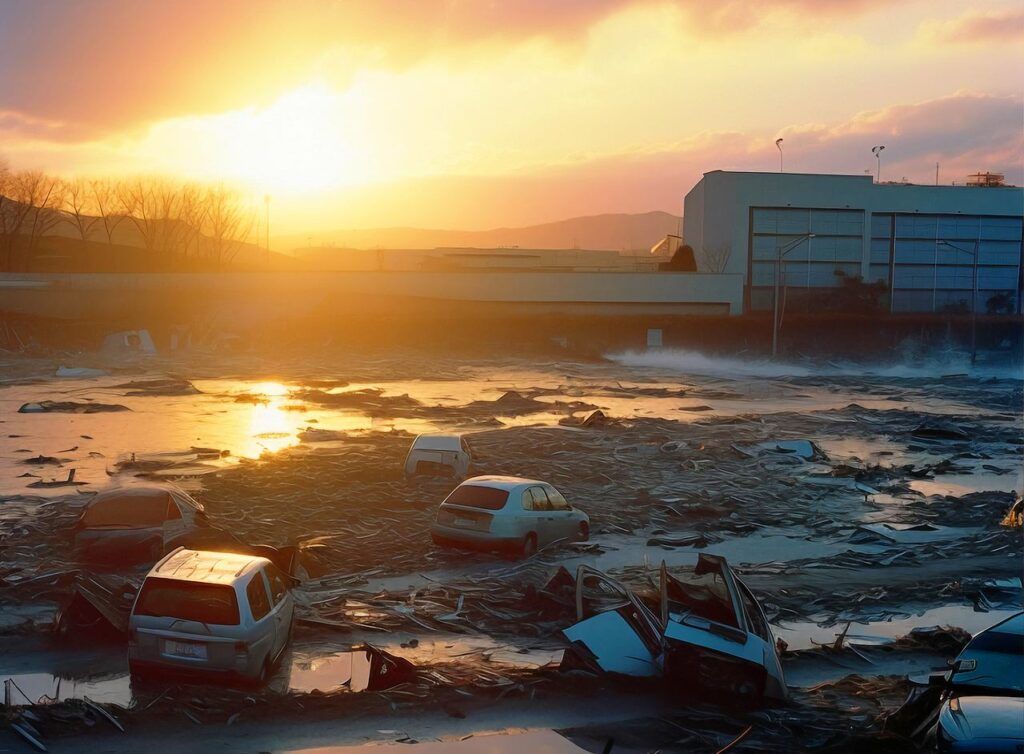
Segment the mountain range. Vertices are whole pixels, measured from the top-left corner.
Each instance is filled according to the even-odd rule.
[[[637,214],[605,214],[578,217],[525,227],[504,227],[485,230],[461,230],[400,227],[357,229],[342,229],[314,234],[283,235],[271,239],[274,250],[300,257],[324,257],[333,249],[430,249],[440,247],[508,248],[621,250],[628,251],[646,250],[669,234],[679,234],[682,218],[661,210]]]

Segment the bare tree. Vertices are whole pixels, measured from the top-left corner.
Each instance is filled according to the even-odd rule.
[[[64,220],[60,210],[63,203],[63,183],[57,178],[48,176],[40,171],[27,171],[19,174],[15,183],[16,190],[15,197],[19,202],[28,205],[28,214],[22,231],[27,234],[27,249],[30,257],[35,254],[40,240]]]
[[[205,192],[198,186],[194,184],[187,184],[182,187],[179,214],[179,221],[182,227],[181,236],[181,249],[182,263],[188,266],[190,253],[198,260],[201,250],[202,230],[208,210]]]
[[[704,272],[721,273],[725,271],[731,256],[732,249],[730,244],[724,243],[702,246],[699,268]]]
[[[120,209],[119,194],[117,185],[109,179],[92,180],[89,184],[92,205],[95,209],[107,240],[108,247],[113,245],[113,235],[118,225],[125,220],[125,215]]]
[[[255,219],[254,214],[246,212],[242,207],[237,193],[222,186],[208,188],[205,198],[206,211],[205,215],[206,221],[205,230],[210,259],[216,269],[220,270],[224,264],[232,260],[253,230]]]
[[[83,243],[88,241],[101,219],[96,212],[94,195],[89,184],[80,178],[65,182],[62,210],[68,223],[75,229]]]
[[[117,197],[119,210],[135,229],[147,254],[151,256],[156,252],[158,237],[158,222],[154,195],[150,182],[142,177],[137,177],[117,183]]]
[[[0,249],[2,249],[2,269],[9,271],[14,270],[16,247],[29,214],[31,206],[20,201],[21,189],[18,175],[12,172],[4,165],[0,165]]]

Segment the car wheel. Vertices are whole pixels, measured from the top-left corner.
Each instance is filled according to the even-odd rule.
[[[520,556],[525,559],[531,557],[537,553],[537,534],[530,532],[532,533],[527,534],[521,547]]]
[[[590,536],[589,523],[585,521],[581,521],[579,525],[579,536],[578,534],[579,541],[584,542],[588,541]]]

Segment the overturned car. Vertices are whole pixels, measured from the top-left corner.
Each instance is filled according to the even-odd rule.
[[[182,490],[172,485],[149,484],[120,486],[102,491],[89,502],[73,528],[74,544],[77,557],[88,562],[119,564],[131,564],[156,561],[179,544],[181,539],[206,523],[203,506]]]
[[[656,613],[623,585],[596,569],[580,565],[576,579],[576,623],[562,632],[571,644],[566,663],[597,670],[635,676],[661,677],[686,683],[679,688],[722,692],[742,702],[756,703],[764,699],[783,700],[788,696],[774,637],[763,611],[749,589],[731,571],[724,558],[702,553],[692,570],[678,577],[670,575],[662,562]]]

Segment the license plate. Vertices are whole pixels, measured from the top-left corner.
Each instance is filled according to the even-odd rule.
[[[165,653],[171,655],[178,657],[207,660],[207,648],[205,644],[169,640],[165,642]]]
[[[462,518],[455,518],[454,524],[459,527],[467,527],[471,528],[475,526],[476,522],[470,519]]]

